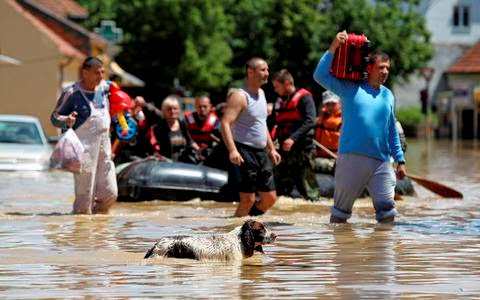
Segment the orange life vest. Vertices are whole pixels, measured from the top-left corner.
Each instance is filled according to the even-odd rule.
[[[200,145],[201,144],[211,145],[213,141],[210,135],[215,128],[216,123],[218,122],[218,118],[215,113],[211,113],[207,116],[206,120],[200,128],[194,116],[194,112],[189,111],[185,113],[185,120],[187,127],[188,131],[195,142]]]
[[[275,122],[277,125],[276,132],[281,139],[289,136],[293,131],[297,129],[302,122],[302,116],[300,112],[297,108],[298,103],[301,98],[307,95],[311,96],[312,94],[307,90],[302,88],[296,91],[293,96],[290,100],[284,100],[280,98],[276,101],[275,106]]]
[[[340,129],[342,122],[340,109],[337,113],[330,114],[323,108],[320,116],[315,127],[315,138],[318,142],[326,147],[333,152],[337,154],[339,141],[340,133]],[[331,158],[331,156],[321,149],[317,149],[317,156]]]

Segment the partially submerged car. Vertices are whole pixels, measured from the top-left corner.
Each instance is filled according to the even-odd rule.
[[[0,171],[16,171],[25,170],[40,171],[49,169],[49,159],[53,148],[49,143],[46,137],[40,122],[36,117],[24,115],[12,115],[0,114]]]

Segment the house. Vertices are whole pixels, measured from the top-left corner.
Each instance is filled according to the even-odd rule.
[[[445,100],[457,87],[451,86],[452,81],[448,79],[449,68],[465,54],[480,40],[480,1],[476,0],[422,0],[418,7],[420,13],[425,16],[426,25],[431,33],[431,42],[435,49],[435,55],[428,65],[433,72],[432,77],[426,81],[426,76],[419,70],[418,74],[412,75],[409,83],[398,84],[394,89],[394,92],[398,101],[397,106],[403,106],[420,105],[420,91],[426,88],[428,91],[427,95],[429,104],[434,104],[439,110],[444,109],[445,104]],[[445,130],[446,127],[453,127],[448,123],[440,133],[447,135],[452,135],[451,129]],[[444,122],[449,123],[449,120],[443,120]],[[459,83],[457,79],[455,84]]]
[[[439,115],[444,115],[446,120],[450,117],[449,121],[440,125],[451,125],[451,129],[449,133],[455,139],[459,137],[474,138],[478,138],[479,125],[480,95],[480,40],[453,64],[446,70],[445,77],[450,93],[446,93],[447,97],[439,98],[439,103],[443,104],[440,108]]]
[[[114,60],[114,55],[119,52],[119,48],[99,35],[89,31],[74,22],[88,17],[88,11],[73,0],[54,1],[50,0],[1,0],[0,5],[0,54],[3,58],[0,62],[0,113],[27,114],[39,117],[48,136],[58,134],[58,130],[50,124],[49,117],[63,88],[78,79],[79,69],[84,58],[91,55],[98,56],[102,58],[106,64],[108,75],[115,74],[122,78],[122,84],[140,85],[144,84],[141,80],[132,75],[125,72]]]

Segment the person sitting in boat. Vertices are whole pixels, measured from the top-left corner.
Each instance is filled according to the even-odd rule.
[[[192,138],[200,148],[199,154],[201,159],[203,159],[211,153],[214,143],[218,143],[220,140],[220,123],[218,117],[212,109],[211,99],[206,94],[195,98],[195,111],[187,111],[184,116],[184,119],[189,133]]]
[[[150,143],[153,149],[154,155],[171,160],[192,163],[198,163],[198,158],[197,152],[199,149],[198,144],[193,140],[188,131],[185,122],[179,118],[180,110],[179,98],[175,95],[169,95],[162,102],[161,107],[162,117],[158,123],[152,126],[149,133]]]
[[[206,166],[230,172],[234,172],[234,168],[230,163],[229,156],[229,152],[220,136],[218,142],[214,143],[211,154],[210,152],[203,162],[203,165]],[[219,122],[222,119],[226,105],[226,101],[217,104],[214,109],[215,114],[218,118]],[[236,183],[235,174],[233,173],[228,177],[232,179],[231,182],[234,186]],[[230,88],[226,96],[227,99],[234,90],[233,88]],[[218,129],[220,133],[220,123]]]
[[[331,153],[329,153],[319,147],[317,147],[315,162],[315,167],[317,172],[328,174],[334,174],[335,158],[330,154],[332,153],[337,154],[339,144],[340,130],[342,123],[342,116],[340,100],[339,96],[328,90],[322,93],[322,104],[317,121],[315,129],[315,138],[317,142],[329,149]]]

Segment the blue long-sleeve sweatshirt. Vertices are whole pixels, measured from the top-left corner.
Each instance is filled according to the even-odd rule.
[[[389,161],[391,156],[398,162],[403,162],[405,161],[395,123],[394,104],[394,98],[393,93],[382,84],[379,89],[372,88],[366,81],[360,82],[339,79],[330,74],[331,63],[333,59],[333,55],[330,51],[326,51],[320,60],[314,73],[314,79],[325,88],[330,90],[340,96],[342,107],[342,125],[339,146],[339,153],[353,153],[367,156],[384,161]]]

